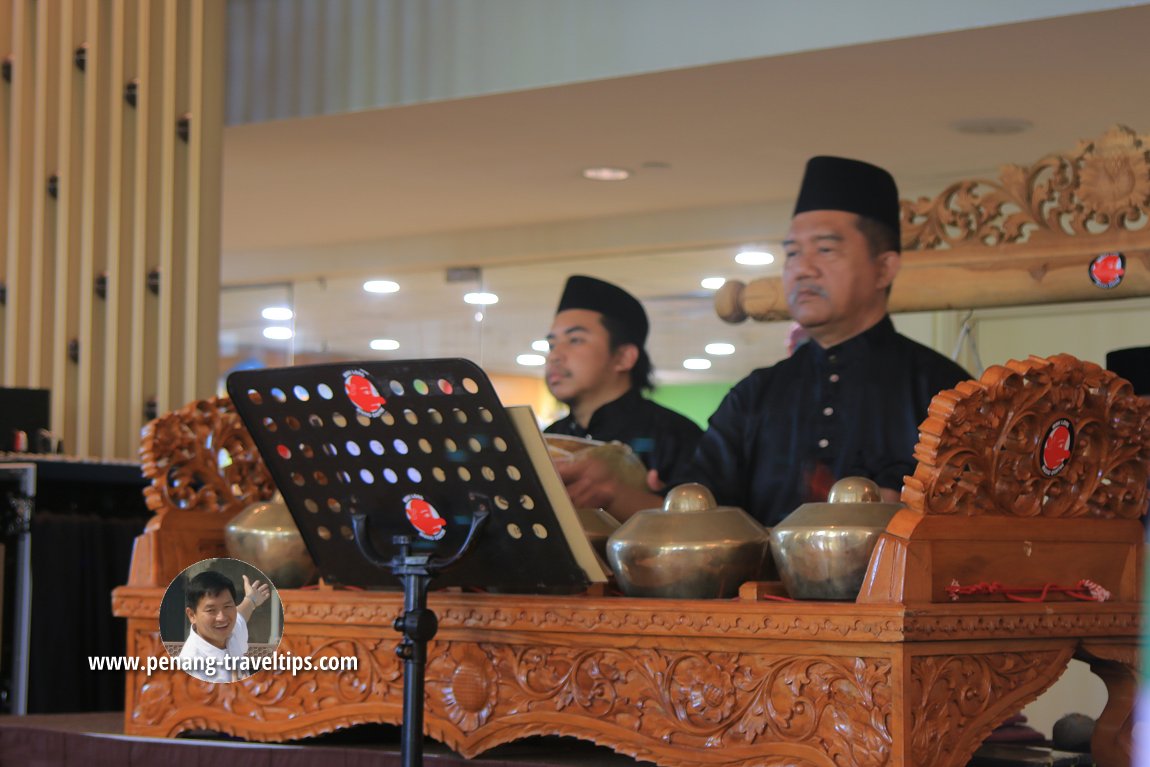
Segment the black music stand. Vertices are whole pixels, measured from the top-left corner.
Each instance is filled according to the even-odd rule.
[[[530,454],[483,371],[465,359],[356,362],[237,372],[228,377],[227,390],[280,490],[322,575],[331,582],[367,587],[404,586],[404,609],[394,626],[404,634],[396,653],[405,660],[402,760],[405,767],[422,762],[423,679],[427,642],[437,633],[437,618],[425,605],[431,578],[439,585],[463,585],[526,592],[558,587],[579,588],[604,575],[584,568],[591,549],[565,497],[553,506],[538,471],[555,471]]]

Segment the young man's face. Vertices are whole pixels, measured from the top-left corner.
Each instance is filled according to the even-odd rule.
[[[881,319],[886,309],[886,289],[892,282],[899,266],[899,255],[891,251],[872,257],[866,238],[857,226],[857,215],[842,211],[816,210],[795,215],[784,243],[786,258],[783,273],[783,285],[788,307],[793,318],[824,347],[836,344],[855,335]]]
[[[623,347],[613,353],[610,348],[610,338],[598,312],[582,309],[569,309],[557,313],[547,338],[550,346],[545,369],[545,382],[555,398],[569,405],[609,385],[621,371],[628,370],[619,353]]]
[[[203,596],[194,611],[190,608],[186,608],[187,615],[197,634],[212,645],[223,649],[235,625],[237,613],[237,606],[234,599],[228,591],[225,589],[216,594]]]

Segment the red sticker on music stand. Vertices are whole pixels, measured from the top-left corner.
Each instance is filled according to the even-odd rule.
[[[1124,278],[1126,265],[1124,254],[1115,252],[1101,254],[1095,257],[1090,264],[1089,269],[1090,278],[1096,286],[1105,289],[1110,289],[1119,285]]]
[[[435,508],[420,495],[416,494],[404,496],[405,512],[408,520],[418,532],[421,538],[429,540],[440,540],[446,533],[446,521],[439,514]]]
[[[386,400],[379,392],[363,370],[355,369],[343,372],[345,392],[348,398],[361,414],[371,417],[377,417],[383,413]]]
[[[1072,454],[1074,438],[1073,427],[1068,419],[1059,419],[1050,426],[1042,445],[1040,460],[1041,469],[1046,476],[1054,476],[1060,473],[1068,463]]]

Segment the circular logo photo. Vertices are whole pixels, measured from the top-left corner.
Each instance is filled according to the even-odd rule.
[[[217,683],[238,681],[260,669],[260,659],[275,654],[282,636],[283,611],[278,592],[264,573],[249,563],[231,558],[204,559],[185,569],[170,584],[161,603],[159,624],[161,638],[171,658],[173,668],[179,669],[202,681]]]

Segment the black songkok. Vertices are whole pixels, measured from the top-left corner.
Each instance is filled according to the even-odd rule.
[[[557,309],[556,313],[570,309],[583,309],[597,312],[616,321],[622,326],[625,337],[622,341],[633,343],[642,349],[645,344],[649,328],[647,316],[641,304],[635,297],[616,285],[589,276],[575,275],[568,279]]]
[[[901,251],[899,195],[895,181],[889,172],[877,166],[858,160],[829,156],[815,156],[808,161],[793,215],[814,210],[834,210],[848,212],[874,219],[889,226],[896,236],[897,249]]]

